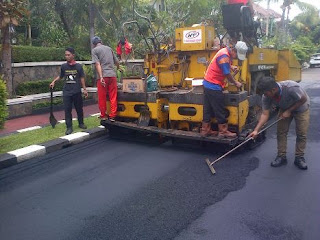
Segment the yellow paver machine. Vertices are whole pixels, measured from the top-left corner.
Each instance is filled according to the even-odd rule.
[[[225,5],[222,9],[224,26],[230,39],[245,41],[249,47],[246,60],[242,61],[235,59],[232,64],[241,69],[234,79],[243,83],[243,88],[239,91],[232,85],[227,85],[224,92],[226,109],[228,120],[229,130],[238,134],[234,139],[214,137],[201,137],[200,131],[203,114],[203,89],[202,82],[206,70],[211,60],[220,48],[223,39],[217,38],[214,27],[206,24],[200,24],[193,27],[179,28],[175,30],[175,45],[162,47],[154,45],[154,50],[146,55],[144,61],[145,78],[139,79],[124,79],[123,89],[118,91],[118,115],[116,123],[107,121],[106,128],[123,128],[141,132],[153,133],[168,137],[179,138],[226,144],[234,146],[245,139],[247,135],[254,127],[261,112],[261,97],[257,93],[257,84],[263,76],[273,76],[277,81],[290,80],[301,81],[301,67],[291,50],[278,50],[258,47],[256,35],[256,28],[248,8],[241,5]],[[142,113],[147,107],[150,119],[141,124]],[[156,82],[157,88],[150,89],[149,82],[151,76]],[[212,117],[212,129],[217,129],[216,122]]]

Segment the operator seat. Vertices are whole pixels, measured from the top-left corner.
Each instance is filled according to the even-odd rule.
[[[255,44],[257,43],[257,39],[256,34],[257,30],[257,26],[253,20],[253,18],[249,7],[242,4],[232,4],[228,5],[223,5],[222,8],[223,21],[223,25],[227,31],[231,38],[237,39],[238,41],[240,37],[240,33],[242,33],[242,36],[246,39],[254,39]]]

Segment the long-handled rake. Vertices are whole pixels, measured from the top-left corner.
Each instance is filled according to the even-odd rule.
[[[205,160],[208,166],[212,173],[213,174],[217,173],[213,167],[213,163],[214,164],[222,159],[237,149],[242,146],[249,141],[254,139],[255,138],[252,137],[248,138],[244,141],[226,153],[212,162],[207,158]],[[274,125],[281,120],[283,119],[281,117],[274,122],[260,131],[258,134],[258,135],[265,131]]]

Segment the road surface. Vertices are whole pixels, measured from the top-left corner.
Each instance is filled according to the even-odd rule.
[[[311,121],[306,156],[309,168],[307,171],[302,171],[293,166],[295,134],[292,125],[289,138],[288,165],[277,168],[269,167],[276,154],[276,142],[275,127],[268,131],[267,138],[264,144],[254,150],[233,154],[215,165],[218,174],[213,176],[204,161],[208,155],[213,159],[219,156],[222,152],[204,150],[198,146],[182,145],[176,146],[169,143],[139,142],[112,139],[106,136],[46,155],[0,171],[0,239],[8,240],[29,239],[123,239],[174,239],[178,240],[197,239],[220,239],[225,240],[232,239],[298,239],[315,240],[320,239],[320,188],[320,165],[319,161],[320,149],[319,121],[320,117],[320,69],[307,69],[303,74],[303,79],[301,83],[311,97]]]

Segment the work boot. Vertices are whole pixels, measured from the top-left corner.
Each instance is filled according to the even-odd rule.
[[[72,133],[73,132],[73,128],[72,127],[68,127],[66,130],[65,134],[68,135]]]
[[[295,159],[294,163],[298,168],[303,170],[307,170],[307,168],[308,168],[304,158],[303,156],[296,156]]]
[[[226,123],[224,124],[218,124],[219,132],[219,137],[228,138],[233,138],[237,136],[237,134],[235,133],[231,133],[233,132],[228,131],[228,124]]]
[[[116,121],[115,117],[109,117],[109,121],[111,122],[115,122]]]
[[[201,136],[205,137],[212,136],[217,136],[218,134],[218,132],[216,131],[211,130],[211,125],[210,123],[202,122],[201,133],[200,131]]]
[[[100,125],[104,126],[108,125],[106,124],[107,118],[108,117],[99,117],[100,119]]]
[[[79,124],[79,128],[83,129],[87,129],[87,126],[83,123],[81,124]]]
[[[279,167],[283,165],[286,165],[287,164],[287,160],[286,156],[278,156],[275,158],[276,159],[272,161],[271,164],[272,167]]]

